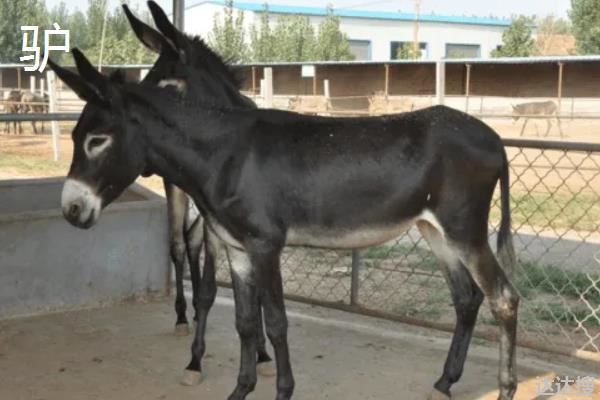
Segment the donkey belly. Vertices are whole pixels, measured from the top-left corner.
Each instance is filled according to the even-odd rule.
[[[434,215],[429,210],[425,210],[417,216],[388,224],[375,226],[363,226],[339,228],[326,228],[317,226],[309,227],[293,227],[288,230],[286,241],[286,245],[291,246],[305,246],[321,248],[344,249],[353,249],[370,247],[382,244],[398,237],[407,231],[419,220],[427,220],[436,226],[440,226]]]

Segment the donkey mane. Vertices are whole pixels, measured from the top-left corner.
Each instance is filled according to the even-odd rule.
[[[199,36],[186,34],[178,32],[190,45],[191,54],[190,54],[192,65],[203,65],[213,74],[218,74],[222,76],[238,90],[240,90],[244,80],[239,72],[235,70],[231,67],[231,60],[226,60],[209,47],[203,39]]]
[[[127,82],[121,85],[125,96],[135,99],[136,102],[146,105],[153,109],[157,115],[168,115],[169,113],[165,112],[165,105],[172,105],[175,107],[185,109],[201,109],[210,112],[223,112],[243,111],[248,110],[243,107],[231,105],[225,105],[220,102],[212,101],[212,98],[205,96],[195,97],[192,99],[183,95],[171,86],[159,87],[143,84],[139,85],[134,82]]]

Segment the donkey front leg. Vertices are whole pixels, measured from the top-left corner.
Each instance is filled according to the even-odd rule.
[[[205,337],[207,318],[215,300],[217,292],[215,262],[217,258],[220,244],[219,239],[208,228],[206,224],[203,224],[204,236],[204,243],[205,255],[204,260],[203,275],[199,283],[199,291],[197,299],[194,302],[197,318],[196,320],[197,324],[194,339],[191,350],[192,355],[191,360],[186,369],[181,383],[184,385],[195,385],[200,383],[202,379],[202,360],[206,350]]]
[[[257,356],[259,301],[259,296],[256,279],[256,270],[250,261],[248,254],[244,251],[231,247],[227,247],[227,254],[230,266],[234,293],[236,321],[236,327],[241,343],[240,367],[237,386],[227,400],[244,400],[248,394],[254,390],[257,380],[257,372],[256,368]]]
[[[214,303],[217,293],[216,274],[216,270],[215,266],[221,244],[217,236],[204,223],[204,242],[205,254],[203,272],[200,282],[198,297],[194,304],[197,314],[195,335],[191,350],[191,360],[186,368],[181,384],[188,386],[200,384],[203,378],[202,371],[202,362],[206,349],[205,335],[208,315]],[[262,314],[259,307],[257,353],[257,373],[263,376],[271,376],[275,375],[271,358],[266,350],[265,336],[263,326]]]

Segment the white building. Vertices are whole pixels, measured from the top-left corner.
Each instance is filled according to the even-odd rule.
[[[502,33],[511,24],[510,20],[502,19],[459,16],[420,15],[419,38],[424,59],[435,60],[442,58],[485,58],[502,43]],[[351,42],[351,48],[357,60],[387,61],[396,58],[397,48],[404,43],[412,43],[415,23],[415,15],[397,12],[371,11],[362,11],[351,9],[335,9],[334,13],[341,17],[341,28],[347,35]],[[191,1],[186,8],[185,19],[185,31],[206,38],[212,28],[215,14],[222,15],[224,8],[224,0],[211,0],[207,1]],[[325,8],[268,4],[272,23],[276,24],[278,16],[293,14],[307,15],[316,28],[324,18],[327,12]],[[248,29],[254,24],[259,24],[261,12],[264,11],[264,3],[234,2],[234,8],[239,12],[243,12],[245,25]]]

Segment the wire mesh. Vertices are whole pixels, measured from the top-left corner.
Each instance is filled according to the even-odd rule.
[[[522,299],[519,314],[519,339],[548,348],[560,348],[562,353],[584,351],[600,354],[600,151],[595,147],[560,148],[556,141],[552,146],[536,146],[527,141],[512,140],[506,147],[511,169],[511,206],[514,241],[518,262],[512,280]],[[320,250],[300,248],[286,248],[281,259],[284,288],[287,295],[307,300],[336,304],[411,318],[413,320],[452,326],[456,319],[449,291],[439,268],[439,262],[432,254],[417,229],[413,228],[395,240],[360,252],[357,298],[351,302],[352,282],[352,254],[348,251]],[[490,217],[490,242],[495,249],[496,230],[500,219],[499,192],[494,195]],[[485,305],[479,313],[478,332],[496,331],[496,322]],[[222,256],[217,278],[223,282],[229,282],[229,271]]]

